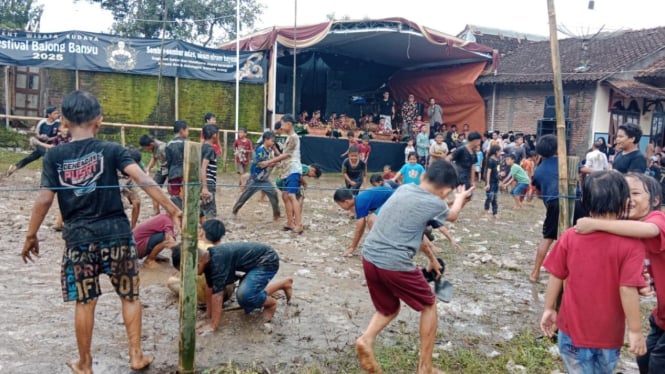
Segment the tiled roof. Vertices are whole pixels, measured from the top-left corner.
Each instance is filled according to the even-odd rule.
[[[662,58],[635,75],[636,78],[665,78],[665,58]]]
[[[472,41],[492,48],[498,51],[502,56],[510,52],[527,43],[537,41],[548,40],[543,36],[521,33],[509,30],[503,30],[483,27],[472,25],[467,25],[463,32],[457,34],[459,38]]]
[[[633,97],[644,98],[654,100],[661,99],[665,99],[665,89],[658,88],[647,84],[632,80],[607,80],[607,84],[626,96],[629,97]]]
[[[665,27],[656,28],[633,31],[616,32],[609,35],[601,35],[587,42],[587,53],[588,65],[585,69],[580,67],[584,58],[583,47],[583,40],[578,38],[559,39],[559,51],[561,63],[562,77],[565,82],[599,81],[606,78],[613,74],[626,70],[636,62],[665,47]],[[552,81],[552,68],[549,41],[526,43],[500,60],[497,74],[485,76],[478,79],[477,84],[502,83],[543,83]]]

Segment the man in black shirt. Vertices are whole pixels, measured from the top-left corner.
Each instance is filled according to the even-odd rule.
[[[102,122],[101,106],[93,95],[83,91],[73,91],[62,100],[63,124],[69,128],[73,140],[47,152],[44,159],[40,191],[35,202],[21,255],[25,263],[39,255],[39,243],[37,233],[57,193],[58,201],[64,222],[63,236],[66,246],[61,267],[63,297],[65,301],[76,301],[75,328],[80,360],[68,364],[75,373],[92,373],[91,346],[96,302],[101,293],[99,274],[106,273],[122,302],[123,318],[128,336],[130,365],[132,370],[145,369],[155,358],[143,353],[141,347],[141,324],[142,308],[139,299],[139,285],[137,252],[133,239],[130,224],[124,211],[118,186],[117,169],[130,176],[152,198],[160,203],[171,215],[176,227],[180,227],[180,211],[132,158],[127,149],[118,144],[94,139]]]
[[[647,168],[647,162],[645,156],[639,151],[638,144],[642,135],[642,132],[639,126],[627,123],[619,126],[615,141],[617,147],[622,150],[615,156],[613,164],[613,169],[623,173],[633,172],[644,173]]]
[[[386,127],[390,126],[395,129],[392,125],[392,119],[394,119],[395,113],[395,105],[394,101],[390,98],[390,94],[387,90],[383,93],[383,97],[381,101],[379,101],[379,112],[380,118],[384,118]]]
[[[465,189],[469,189],[473,185],[475,185],[475,172],[474,167],[477,161],[476,149],[479,149],[481,137],[479,133],[474,131],[470,133],[466,144],[456,149],[454,153],[449,156],[449,160],[453,162],[457,168],[458,174],[458,185],[465,185]]]

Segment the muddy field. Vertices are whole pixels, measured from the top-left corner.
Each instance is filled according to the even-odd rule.
[[[238,194],[236,176],[228,174],[221,178],[225,186],[217,190],[220,216],[227,226],[226,241],[263,241],[277,249],[281,257],[281,266],[277,277],[294,277],[294,303],[289,306],[280,301],[271,334],[265,332],[259,315],[245,315],[240,311],[225,312],[219,332],[197,338],[197,368],[211,368],[232,362],[287,373],[318,364],[327,372],[340,372],[334,367],[324,368],[350,347],[366,325],[373,312],[363,277],[360,257],[345,258],[340,256],[352,238],[353,220],[332,202],[332,190],[342,184],[341,177],[332,175],[310,182],[304,214],[305,233],[298,237],[280,230],[283,222],[273,223],[269,204],[255,197],[241,210],[239,219],[231,219],[230,208]],[[525,328],[537,336],[546,276],[533,286],[528,280],[535,248],[539,240],[544,208],[539,200],[519,211],[513,211],[510,196],[501,195],[499,220],[484,218],[482,208],[484,194],[477,194],[450,230],[464,249],[456,252],[438,233],[436,243],[443,248],[447,266],[446,276],[455,286],[452,303],[438,305],[440,337],[434,352],[471,344],[481,353],[479,360],[497,356],[493,343],[509,341]],[[42,256],[33,264],[24,265],[20,256],[35,191],[5,191],[38,185],[39,171],[21,170],[11,177],[0,180],[0,224],[3,228],[0,250],[0,303],[1,317],[0,373],[70,373],[63,362],[76,358],[76,344],[73,332],[73,304],[62,303],[60,287],[60,260],[63,244],[60,234],[52,230],[58,210],[55,204],[39,233]],[[169,262],[161,262],[157,269],[141,269],[141,299],[144,306],[143,325],[143,347],[157,358],[146,374],[175,372],[178,359],[178,300],[164,284],[175,271]],[[128,371],[127,342],[121,316],[120,303],[106,279],[103,296],[98,301],[93,342],[94,371],[98,373],[123,373]],[[391,345],[400,334],[416,334],[419,315],[404,307],[400,316],[377,341],[377,345]],[[620,370],[626,373],[637,372],[632,360],[627,356],[620,364]],[[142,220],[152,214],[152,206],[142,192],[143,199]],[[507,372],[526,372],[516,368],[506,368]]]

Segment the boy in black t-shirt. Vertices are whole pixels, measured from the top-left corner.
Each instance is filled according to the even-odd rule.
[[[237,279],[236,272],[244,273],[236,291],[236,299],[245,312],[249,313],[257,309],[262,309],[265,321],[270,322],[277,308],[277,301],[273,295],[279,291],[283,291],[288,304],[292,296],[293,279],[288,277],[278,282],[270,282],[279,269],[279,256],[270,246],[256,242],[230,242],[212,246],[207,250],[198,249],[198,269],[199,275],[204,274],[207,283],[206,300],[208,314],[210,321],[197,329],[197,333],[203,333],[216,331],[221,321],[224,293],[226,286],[233,284]],[[225,227],[219,219],[212,219],[205,222],[202,226],[205,236],[210,242],[218,243],[225,233]],[[172,252],[172,259],[175,266],[180,262],[181,254],[176,247]]]
[[[345,159],[342,164],[342,173],[345,183],[346,188],[350,189],[353,194],[357,195],[366,177],[366,165],[360,158],[358,146],[351,146],[348,150],[348,158]]]
[[[57,193],[58,201],[65,224],[63,234],[66,246],[61,268],[63,297],[65,301],[76,301],[75,328],[80,360],[67,363],[75,373],[92,373],[91,346],[96,302],[101,292],[99,273],[107,273],[122,303],[123,317],[128,336],[130,366],[132,370],[145,369],[155,358],[144,354],[141,347],[141,322],[142,308],[139,299],[139,283],[137,254],[128,219],[124,212],[119,189],[109,187],[118,185],[118,176],[116,170],[120,170],[136,181],[150,197],[157,200],[171,215],[177,228],[180,226],[180,211],[141,168],[135,163],[126,149],[120,145],[95,139],[102,121],[101,107],[94,95],[83,91],[73,91],[62,100],[63,123],[71,129],[72,141],[52,149],[45,155],[40,190],[35,202],[21,255],[25,263],[39,255],[39,243],[37,233]]]
[[[486,167],[485,183],[486,199],[484,204],[485,216],[489,217],[489,210],[491,204],[493,217],[496,217],[498,210],[498,201],[499,183],[498,170],[500,162],[501,147],[495,145],[490,147],[488,154],[490,156],[487,162]]]
[[[168,171],[168,190],[170,195],[176,198],[179,198],[182,188],[182,184],[184,171],[184,143],[187,139],[189,132],[188,125],[186,121],[179,120],[174,122],[174,129],[175,137],[167,143],[166,150],[166,159]]]
[[[217,216],[216,201],[217,156],[214,150],[214,146],[218,141],[218,129],[216,125],[208,124],[202,128],[202,133],[204,140],[201,150],[202,154],[201,180],[206,182],[202,184],[201,197],[201,208],[200,216],[201,221],[213,218]]]

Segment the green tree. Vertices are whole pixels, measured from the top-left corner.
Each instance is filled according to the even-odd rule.
[[[114,22],[112,29],[115,34],[134,37],[158,38],[162,36],[162,29],[165,37],[183,40],[210,47],[211,43],[230,40],[236,37],[236,0],[87,0],[92,2],[101,3],[102,8],[109,10],[113,14]],[[240,0],[240,20],[243,27],[253,28],[256,21],[262,13],[263,5],[257,0]]]
[[[0,0],[0,28],[18,30],[16,29],[25,30],[29,23],[33,25],[32,30],[37,26],[43,10],[43,5],[38,5],[36,1],[30,0]]]

